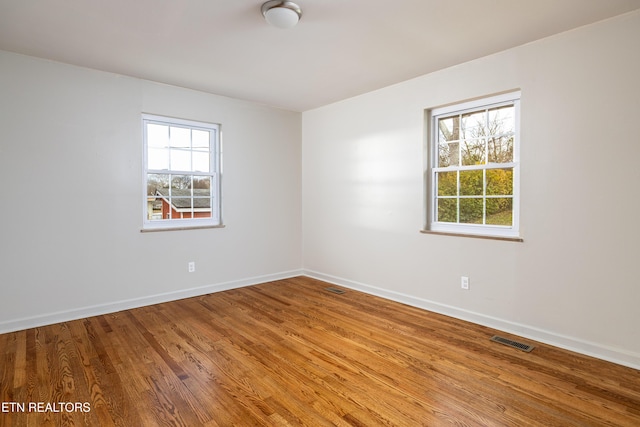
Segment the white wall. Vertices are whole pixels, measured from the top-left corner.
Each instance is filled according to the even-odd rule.
[[[638,279],[640,191],[640,146],[638,127],[640,116],[640,12],[634,12],[344,101],[303,113],[303,246],[305,271],[310,275],[463,318],[640,368],[640,283]],[[522,167],[521,243],[419,234],[424,223],[423,178],[424,109],[514,89],[522,89],[521,147]],[[460,290],[460,275],[470,276],[471,290]]]
[[[63,320],[299,274],[301,262],[300,114],[217,96],[9,53],[0,51],[0,332]],[[142,217],[142,112],[221,123],[224,143],[223,212],[226,228],[148,233],[141,233]],[[196,261],[196,273],[187,274],[187,261]]]

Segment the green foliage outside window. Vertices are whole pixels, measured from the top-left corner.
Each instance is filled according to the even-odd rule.
[[[483,223],[483,205],[486,203],[486,223],[497,225],[511,225],[511,218],[513,187],[513,169],[495,169],[437,173],[438,185],[438,220],[442,222]],[[483,189],[486,185],[486,202],[483,203]],[[460,181],[460,190],[458,199],[458,177]],[[460,217],[458,221],[458,201],[459,201]]]

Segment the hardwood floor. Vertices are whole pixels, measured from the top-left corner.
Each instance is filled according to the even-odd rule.
[[[326,291],[327,283],[300,277],[127,311],[0,335],[0,426],[84,425],[89,426],[381,426],[640,426],[640,371],[616,365],[537,343],[533,352],[527,353],[488,341],[494,330],[350,290],[339,296]]]

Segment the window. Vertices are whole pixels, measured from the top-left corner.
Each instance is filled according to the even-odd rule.
[[[449,233],[518,238],[519,232],[519,107],[520,93],[516,92],[431,110],[429,116],[429,134],[428,217],[429,231]]]
[[[221,225],[220,202],[220,158],[219,125],[143,114],[144,164],[144,229],[158,229]]]

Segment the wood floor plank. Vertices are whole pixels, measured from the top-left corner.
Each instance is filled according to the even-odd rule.
[[[0,402],[30,403],[87,402],[91,411],[0,411],[0,426],[155,426],[159,425],[220,427],[231,426],[441,426],[640,426],[640,371],[534,342],[534,351],[526,353],[488,341],[497,331],[348,289],[342,296],[325,291],[331,285],[304,276],[182,300],[0,335]],[[520,339],[501,332],[507,338]]]

